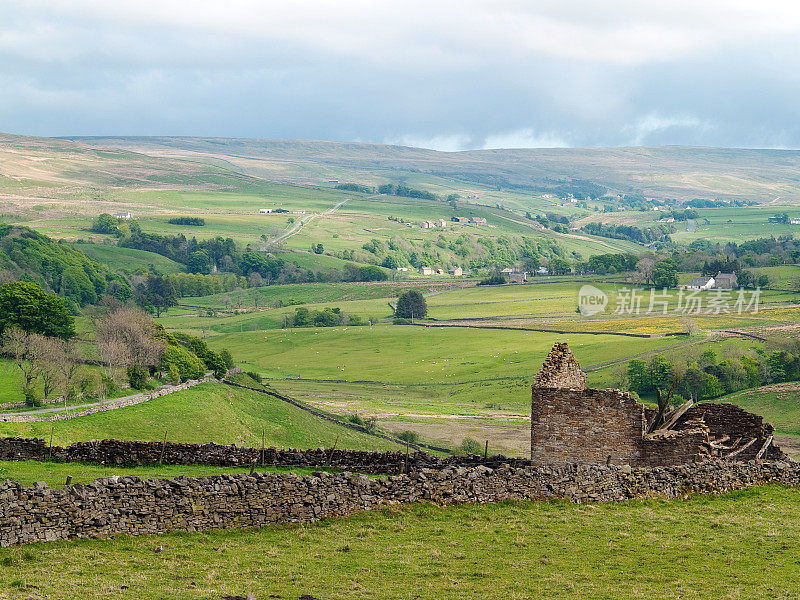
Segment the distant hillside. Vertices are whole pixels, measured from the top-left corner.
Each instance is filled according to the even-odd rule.
[[[8,188],[13,192],[14,187],[11,182],[37,182],[45,190],[78,184],[98,186],[155,189],[167,187],[171,189],[210,189],[241,190],[259,186],[259,181],[235,171],[200,162],[150,156],[134,151],[118,149],[107,150],[68,140],[6,134],[0,133],[0,194]],[[9,178],[10,182],[3,182],[2,178]]]
[[[3,279],[23,279],[35,282],[50,291],[57,293],[76,305],[94,304],[106,292],[124,300],[130,297],[131,291],[124,279],[112,273],[106,265],[92,260],[82,253],[66,244],[57,242],[26,227],[12,226],[0,223],[0,271],[6,272]]]
[[[696,198],[714,198],[748,200],[766,203],[779,198],[783,201],[800,201],[800,151],[681,147],[515,149],[448,152],[385,145],[341,142],[216,138],[157,137],[110,137],[106,138],[71,138],[91,146],[123,149],[149,154],[200,161],[226,166],[257,177],[294,183],[321,184],[332,178],[370,183],[398,180],[421,173],[468,183],[531,191],[552,191],[570,185],[592,183],[614,192],[684,200]]]

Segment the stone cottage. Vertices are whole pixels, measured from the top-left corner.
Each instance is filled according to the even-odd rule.
[[[773,442],[773,428],[759,417],[728,403],[688,403],[665,414],[665,424],[650,432],[657,411],[641,405],[631,393],[615,389],[602,390],[587,388],[585,375],[566,343],[557,343],[547,357],[532,386],[531,439],[531,460],[541,464],[559,464],[568,463],[629,465],[633,467],[675,465],[704,460],[725,459],[748,460],[756,458],[780,459],[786,456]]]

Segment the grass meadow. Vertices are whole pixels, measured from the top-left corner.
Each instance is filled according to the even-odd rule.
[[[338,447],[366,450],[394,450],[402,448],[398,444],[336,425],[267,395],[215,383],[206,383],[136,405],[58,422],[0,423],[0,435],[50,438],[52,429],[54,445],[64,445],[77,441],[112,438],[123,440],[163,440],[165,435],[168,441],[197,443],[242,444],[253,447],[260,446],[263,432],[267,446],[299,448],[333,447],[338,438]]]
[[[652,598],[694,600],[713,598],[796,598],[800,593],[800,519],[800,491],[771,486],[744,490],[721,496],[697,496],[687,500],[651,500],[595,505],[575,505],[564,502],[519,502],[441,507],[427,504],[391,508],[310,525],[271,526],[260,530],[241,530],[47,543],[0,550],[0,587],[8,597],[182,599],[233,597],[314,598],[333,600],[380,598],[385,600],[482,598],[487,600]]]

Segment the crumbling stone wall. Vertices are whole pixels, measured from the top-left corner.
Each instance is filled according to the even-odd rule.
[[[310,449],[306,450],[269,448],[262,449],[231,445],[109,440],[77,442],[65,447],[55,446],[50,449],[43,438],[0,438],[0,460],[33,460],[42,461],[50,459],[66,462],[89,462],[109,465],[132,466],[163,464],[181,465],[248,466],[253,464],[271,466],[302,467],[326,467],[370,473],[401,473],[424,468],[442,468],[453,465],[464,466],[486,465],[491,466],[507,463],[514,465],[529,465],[531,461],[510,458],[500,455],[485,458],[478,456],[453,456],[442,458],[423,452],[381,452],[340,449]]]
[[[644,433],[644,408],[628,393],[617,390],[567,389],[533,387],[532,410],[531,461],[541,464],[561,464],[569,462],[579,462],[593,464],[604,464],[610,459],[613,464],[639,464],[641,458],[639,445]]]
[[[578,362],[570,350],[567,343],[556,343],[546,358],[541,369],[535,377],[533,386],[537,388],[560,388],[584,390],[587,386],[585,376]]]
[[[646,434],[647,424],[654,416],[654,410],[645,409],[630,393],[612,389],[604,390],[588,389],[579,365],[566,344],[555,344],[536,377],[532,387],[531,432],[531,460],[538,464],[562,464],[568,462],[587,464],[627,464],[638,467],[680,464],[724,456],[726,451],[712,445],[722,438],[734,446],[753,440],[737,460],[754,459],[774,430],[759,417],[730,404],[702,403],[688,410],[670,431],[654,435]],[[784,453],[773,443],[762,458],[774,460],[785,459]]]
[[[102,537],[117,534],[135,535],[241,527],[261,527],[273,523],[308,522],[386,505],[426,500],[440,504],[497,502],[507,499],[535,500],[560,497],[576,502],[606,502],[654,496],[672,498],[691,493],[719,493],[754,485],[773,483],[800,486],[800,464],[787,462],[713,462],[666,468],[635,469],[605,465],[515,468],[506,464],[494,469],[483,466],[420,470],[409,474],[376,479],[350,473],[316,473],[312,476],[268,473],[225,475],[195,479],[182,477],[171,480],[142,480],[137,477],[104,478],[87,485],[73,485],[63,489],[53,489],[41,484],[28,488],[11,481],[0,484],[0,546],[82,537]]]

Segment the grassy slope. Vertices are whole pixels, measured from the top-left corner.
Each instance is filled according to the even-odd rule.
[[[162,273],[176,273],[184,271],[183,265],[163,256],[150,252],[129,248],[120,247],[115,245],[106,245],[82,243],[73,245],[73,247],[82,252],[94,260],[108,265],[112,270],[132,272],[138,270],[156,270]]]
[[[490,150],[447,153],[421,149],[368,144],[293,140],[174,138],[106,138],[86,141],[103,146],[120,147],[160,155],[206,160],[224,158],[246,172],[274,179],[307,183],[323,183],[331,178],[375,184],[389,180],[414,181],[425,179],[432,188],[442,179],[455,181],[462,195],[488,195],[492,184],[553,185],[553,181],[589,180],[622,192],[669,198],[742,198],[765,202],[777,198],[800,200],[796,177],[800,154],[795,151],[674,147],[595,148]]]
[[[255,530],[59,542],[0,550],[0,586],[16,597],[28,593],[55,599],[120,597],[193,599],[238,596],[297,598],[306,594],[325,600],[380,598],[386,600],[479,598],[489,600],[557,598],[589,600],[635,598],[698,600],[708,598],[794,598],[800,595],[800,569],[796,561],[800,548],[800,491],[765,486],[718,497],[696,497],[687,501],[635,501],[604,505],[528,502],[446,507],[419,505],[360,515],[309,526],[284,526]],[[164,551],[154,555],[152,548],[161,545]]]
[[[267,445],[299,448],[332,447],[338,436],[338,446],[355,449],[375,450],[398,449],[396,444],[329,423],[269,396],[218,384],[203,384],[187,390],[164,396],[139,405],[99,413],[54,423],[54,443],[63,445],[75,441],[111,438],[130,440],[161,440],[166,432],[168,441],[201,443],[212,442],[225,444],[241,443],[257,447],[261,442],[262,428],[265,432]],[[49,437],[53,422],[36,423],[0,423],[0,435],[13,435]]]
[[[404,384],[461,382],[509,377],[524,377],[536,372],[555,341],[568,341],[579,360],[586,366],[607,360],[674,344],[675,340],[630,338],[612,339],[607,336],[591,336],[574,334],[560,335],[522,331],[484,330],[383,325],[370,327],[316,328],[236,333],[210,338],[209,343],[215,347],[237,347],[237,360],[251,364],[265,375],[277,377],[293,376],[355,380],[370,380]]]
[[[773,425],[777,433],[781,434],[800,435],[800,383],[787,383],[751,390],[741,391],[719,399],[717,401],[731,402],[747,410],[763,416],[765,420]]]

